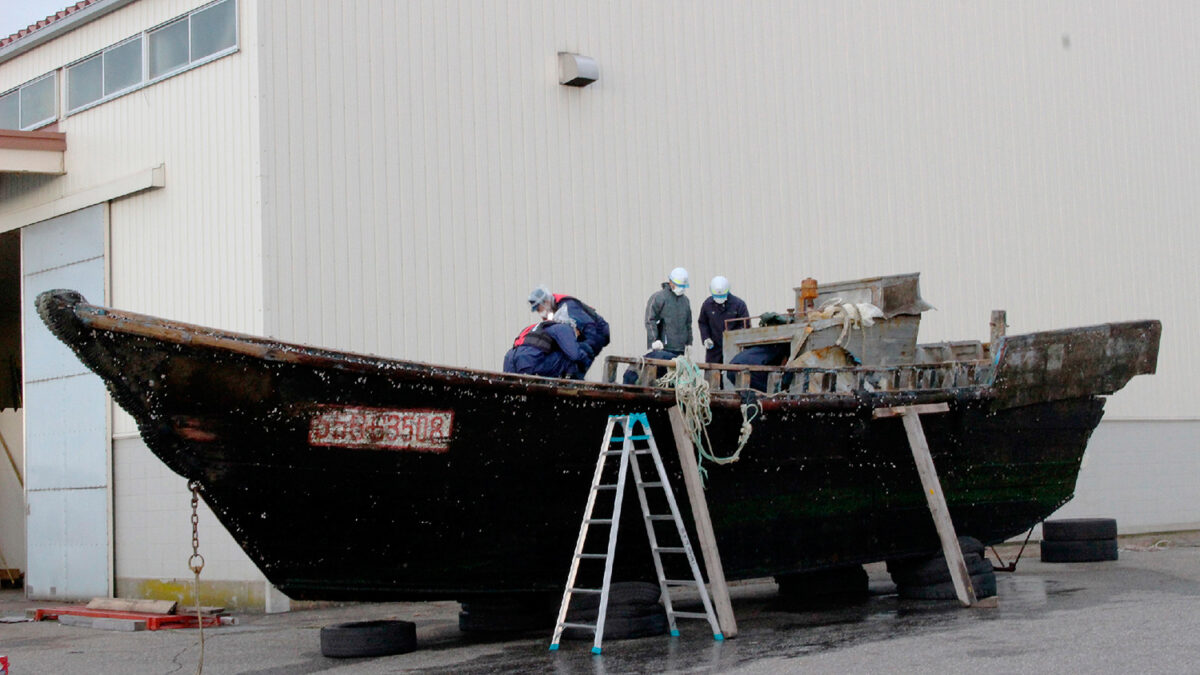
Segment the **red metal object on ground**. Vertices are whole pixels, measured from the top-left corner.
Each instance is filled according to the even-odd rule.
[[[44,608],[35,610],[34,620],[38,621],[56,619],[60,616],[67,615],[97,618],[119,619],[145,621],[147,630],[152,630],[176,628],[193,628],[200,624],[196,615],[174,614],[167,615],[146,613],[88,609],[81,607],[57,607],[55,608]],[[220,618],[216,616],[203,617],[203,626],[208,627],[217,626],[220,622]]]

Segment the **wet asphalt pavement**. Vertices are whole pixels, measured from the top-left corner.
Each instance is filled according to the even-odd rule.
[[[1040,563],[1035,545],[1026,551],[1015,573],[997,573],[999,606],[993,609],[962,609],[955,602],[900,600],[882,564],[867,565],[872,593],[868,600],[814,610],[782,607],[772,580],[733,584],[731,589],[739,630],[738,638],[716,643],[703,622],[680,620],[681,636],[605,642],[603,656],[590,655],[590,641],[565,641],[558,652],[548,652],[549,631],[484,640],[459,632],[457,602],[324,605],[273,615],[237,613],[239,624],[205,630],[203,673],[297,674],[302,673],[580,673],[906,673],[929,672],[1022,673],[1200,673],[1200,533],[1174,534],[1122,539],[1118,562],[1053,564]],[[196,673],[201,654],[196,630],[115,632],[48,622],[0,623],[0,655],[8,655],[11,675],[34,673]],[[332,659],[320,655],[319,629],[327,624],[382,618],[402,618],[417,623],[419,650],[408,654],[366,659]],[[0,591],[0,617],[22,616],[27,608],[51,606],[24,600],[21,591]],[[1008,560],[1016,551],[1008,546],[1001,551]]]

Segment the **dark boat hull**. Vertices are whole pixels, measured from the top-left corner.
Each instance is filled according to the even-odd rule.
[[[562,591],[608,415],[647,411],[678,495],[683,489],[666,412],[674,399],[668,391],[480,373],[291,346],[83,306],[77,296],[61,294],[39,298],[39,309],[50,328],[105,380],[116,401],[135,417],[148,447],[174,471],[199,483],[205,500],[267,578],[291,597],[318,599],[462,598],[497,592]],[[938,542],[900,420],[872,418],[875,408],[945,400],[951,411],[922,419],[957,531],[991,543],[1026,531],[1071,498],[1086,442],[1102,416],[1103,398],[1087,395],[999,407],[986,387],[921,392],[799,396],[767,401],[738,463],[709,467],[707,498],[727,578],[738,579],[869,562],[936,551]],[[322,420],[345,411],[413,411],[423,422],[442,414],[453,431],[428,443],[399,447],[329,438]],[[709,431],[718,451],[733,448],[743,419],[736,398],[717,398]],[[643,573],[649,558],[639,520],[625,521],[619,561],[627,574]]]

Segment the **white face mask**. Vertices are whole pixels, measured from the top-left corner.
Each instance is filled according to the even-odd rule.
[[[683,296],[685,289],[681,287],[677,286],[672,286],[672,292],[677,296]]]
[[[712,296],[715,303],[724,305],[727,300],[727,296]]]

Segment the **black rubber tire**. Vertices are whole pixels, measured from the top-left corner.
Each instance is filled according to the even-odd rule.
[[[393,620],[375,620],[337,624],[323,627],[320,632],[321,652],[323,656],[337,658],[373,657],[406,653],[415,650],[417,645],[416,641],[415,624],[409,621]]]
[[[1060,541],[1041,541],[1041,561],[1050,563],[1071,562],[1089,562],[1114,561],[1118,559],[1118,545],[1116,539],[1106,540]]]
[[[461,601],[462,610],[467,612],[515,614],[528,613],[557,612],[561,599],[561,594],[504,594],[492,596],[484,596]]]
[[[775,575],[775,580],[779,587],[779,594],[781,598],[792,600],[819,599],[834,596],[845,596],[866,595],[869,591],[869,579],[865,569],[860,566],[852,566],[806,572]]]
[[[1070,519],[1047,520],[1043,522],[1042,527],[1043,540],[1050,541],[1082,541],[1115,539],[1117,535],[1117,524],[1115,519],[1109,518],[1076,518]]]
[[[535,612],[501,612],[472,610],[459,612],[459,627],[462,632],[493,633],[511,633],[554,629],[556,615],[553,611]]]
[[[639,638],[665,634],[668,629],[668,624],[665,609],[659,606],[660,611],[649,615],[632,617],[616,617],[609,614],[606,618],[603,637],[603,641]],[[572,628],[565,628],[563,634],[563,639],[594,639],[594,632],[588,629]]]
[[[929,560],[898,563],[889,567],[892,580],[899,586],[904,585],[913,585],[917,586],[935,584],[950,581],[951,577],[948,564],[943,556],[938,556]],[[969,575],[986,574],[994,571],[992,563],[978,553],[963,555]]]
[[[543,593],[530,594],[501,594],[477,597],[461,602],[462,610],[459,617],[459,627],[463,632],[508,633],[553,629],[562,595]]]
[[[899,597],[905,599],[930,600],[953,600],[958,598],[952,580],[940,583],[924,585],[898,585],[897,590]],[[996,580],[993,571],[985,574],[972,575],[970,579],[977,599],[994,596],[997,592]]]
[[[615,605],[643,605],[650,606],[658,604],[661,594],[661,590],[657,583],[637,581],[610,582],[609,595],[609,604],[610,608]],[[600,594],[573,594],[570,607],[571,611],[589,609],[599,607]]]
[[[891,559],[887,561],[887,569],[890,574],[897,566],[905,567],[944,557],[940,550],[936,553],[929,555],[922,555]],[[965,558],[975,554],[984,555],[985,547],[977,538],[966,536],[959,536],[958,540],[960,549]]]
[[[653,605],[635,604],[609,604],[606,613],[606,618],[618,617],[623,618],[641,617],[665,612],[664,606],[657,603]],[[570,610],[567,615],[567,622],[594,622],[598,616],[598,606],[581,610]]]

